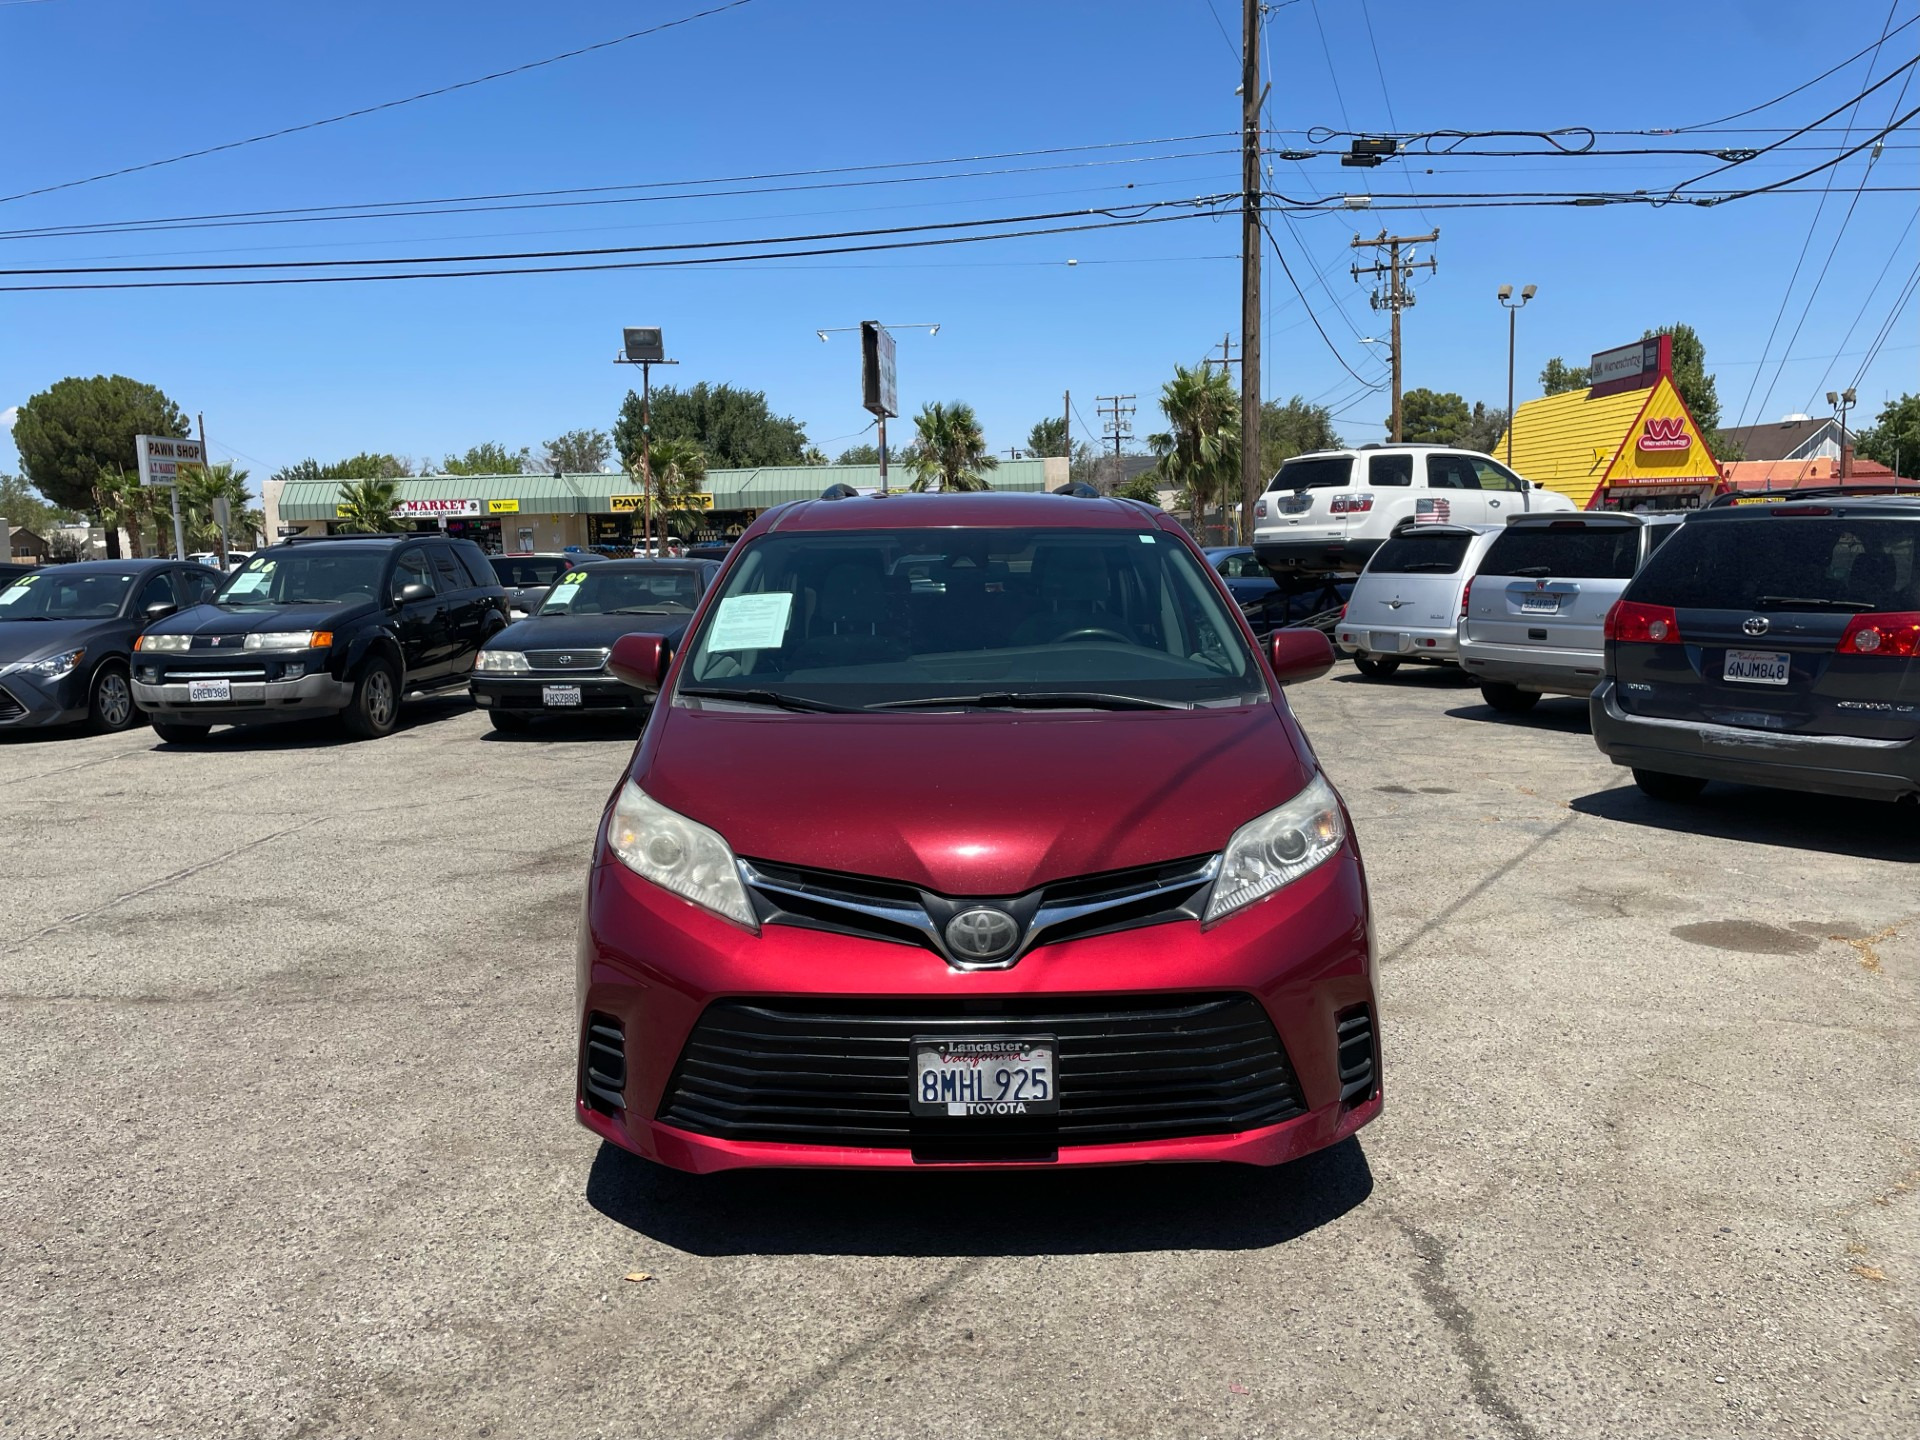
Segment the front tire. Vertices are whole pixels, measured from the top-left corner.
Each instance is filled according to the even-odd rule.
[[[364,666],[355,686],[352,699],[342,716],[342,722],[349,735],[358,739],[381,738],[391,733],[397,724],[400,701],[400,687],[394,667],[385,659],[373,658]]]
[[[1354,665],[1361,675],[1369,679],[1380,680],[1390,679],[1398,670],[1403,662],[1397,658],[1377,658],[1364,655],[1355,655]]]
[[[204,742],[210,733],[210,725],[154,719],[152,727],[157,737],[166,744],[189,745]]]
[[[1631,773],[1636,786],[1648,797],[1665,802],[1681,803],[1696,799],[1708,783],[1703,779],[1635,768]]]
[[[88,727],[92,733],[100,734],[121,732],[133,727],[142,718],[133,698],[127,668],[118,662],[108,661],[97,669],[90,685]]]
[[[1480,686],[1485,703],[1498,712],[1509,714],[1524,714],[1532,710],[1542,697],[1538,692],[1523,690],[1513,685],[1500,683],[1487,683]]]

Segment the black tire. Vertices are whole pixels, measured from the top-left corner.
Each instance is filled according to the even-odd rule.
[[[119,662],[110,660],[102,663],[97,669],[90,684],[89,697],[88,729],[95,734],[116,733],[130,729],[143,718],[134,701],[127,667]]]
[[[204,742],[210,733],[210,725],[162,720],[157,718],[152,721],[152,727],[158,739],[168,744],[189,745]]]
[[[1353,662],[1360,674],[1369,679],[1383,680],[1391,678],[1398,670],[1403,662],[1398,658],[1379,658],[1362,655],[1356,655]]]
[[[376,656],[365,663],[355,685],[352,700],[341,716],[343,725],[350,736],[360,739],[379,738],[391,733],[397,724],[401,699],[401,686],[394,668],[388,660]]]
[[[1526,691],[1510,684],[1498,683],[1483,683],[1480,687],[1485,703],[1498,712],[1509,714],[1524,714],[1532,710],[1542,697],[1538,692]]]
[[[529,719],[523,716],[495,709],[488,712],[489,721],[494,729],[503,733],[516,734],[525,733],[530,725]]]
[[[1631,772],[1636,785],[1644,794],[1653,799],[1666,802],[1686,802],[1697,798],[1708,783],[1703,779],[1635,768]]]

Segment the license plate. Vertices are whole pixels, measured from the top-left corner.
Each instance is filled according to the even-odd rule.
[[[1404,633],[1394,632],[1370,632],[1370,648],[1376,652],[1399,653],[1406,648],[1406,637]]]
[[[543,702],[548,707],[579,707],[582,702],[581,686],[573,685],[545,685],[542,692]]]
[[[1522,613],[1557,614],[1559,605],[1558,595],[1550,593],[1543,594],[1523,594],[1520,599],[1519,608]]]
[[[913,1114],[928,1116],[1013,1116],[1058,1113],[1059,1105],[1055,1079],[1058,1042],[1053,1037],[914,1038],[910,1106]]]
[[[188,687],[188,698],[190,702],[212,702],[231,701],[231,683],[228,679],[190,681]]]
[[[1787,685],[1790,680],[1790,654],[1783,652],[1769,652],[1742,650],[1727,650],[1724,662],[1722,679],[1731,682],[1778,685]]]
[[[1277,502],[1278,514],[1301,514],[1311,508],[1312,498],[1310,492],[1297,492],[1284,497]]]

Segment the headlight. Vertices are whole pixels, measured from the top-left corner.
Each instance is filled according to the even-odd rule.
[[[644,878],[757,934],[760,927],[746,894],[733,853],[721,835],[657,803],[629,780],[623,785],[608,826],[608,844],[622,862]]]
[[[1346,826],[1336,795],[1323,776],[1318,774],[1290,801],[1240,827],[1228,842],[1203,923],[1212,923],[1298,879],[1333,856],[1346,838]]]
[[[184,634],[166,634],[162,635],[144,634],[135,639],[134,649],[143,653],[185,651],[190,649],[192,636]]]
[[[297,632],[257,632],[246,635],[243,648],[247,650],[301,650],[313,648],[330,648],[333,638],[331,632],[321,631],[301,631]]]
[[[485,672],[525,673],[531,669],[523,652],[507,650],[481,650],[477,656],[474,668],[478,671]]]
[[[19,662],[6,666],[0,673],[29,675],[42,680],[60,680],[72,673],[86,653],[83,647],[35,661]]]

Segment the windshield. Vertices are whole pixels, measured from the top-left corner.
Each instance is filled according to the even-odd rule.
[[[1366,568],[1369,574],[1451,574],[1459,572],[1472,541],[1472,535],[1455,533],[1424,534],[1416,533],[1394,537],[1383,543]]]
[[[1900,612],[1920,610],[1920,586],[1916,585],[1915,543],[1920,527],[1908,522],[1781,516],[1679,526],[1672,540],[1655,554],[1630,593],[1634,600],[1668,607],[1748,610]]]
[[[757,693],[759,704],[784,698],[848,708],[952,701],[955,705],[1041,703],[1106,707],[1249,703],[1265,697],[1257,666],[1198,560],[1172,537],[1132,530],[952,529],[769,534],[736,561],[721,599],[708,610],[681,676],[681,694]]]
[[[253,606],[312,603],[348,603],[379,598],[379,585],[386,557],[385,547],[377,551],[343,552],[339,551],[307,552],[291,549],[256,556],[228,579],[214,600],[218,605]]]
[[[550,586],[573,566],[565,557],[527,556],[492,556],[489,563],[501,585],[512,587]]]
[[[1564,579],[1627,579],[1633,577],[1639,556],[1640,526],[1628,524],[1587,524],[1575,521],[1541,526],[1515,526],[1502,533],[1490,546],[1478,569],[1478,574],[1492,576],[1531,576]]]
[[[642,569],[616,568],[602,565],[576,570],[562,576],[541,605],[538,615],[690,612],[697,604],[701,592],[700,573],[692,569],[661,566]]]
[[[1271,491],[1342,487],[1349,485],[1352,479],[1352,458],[1345,456],[1289,460],[1282,465],[1269,486]]]
[[[86,572],[68,575],[56,571],[19,577],[0,592],[0,620],[43,619],[87,619],[116,617],[136,575],[116,572]]]

